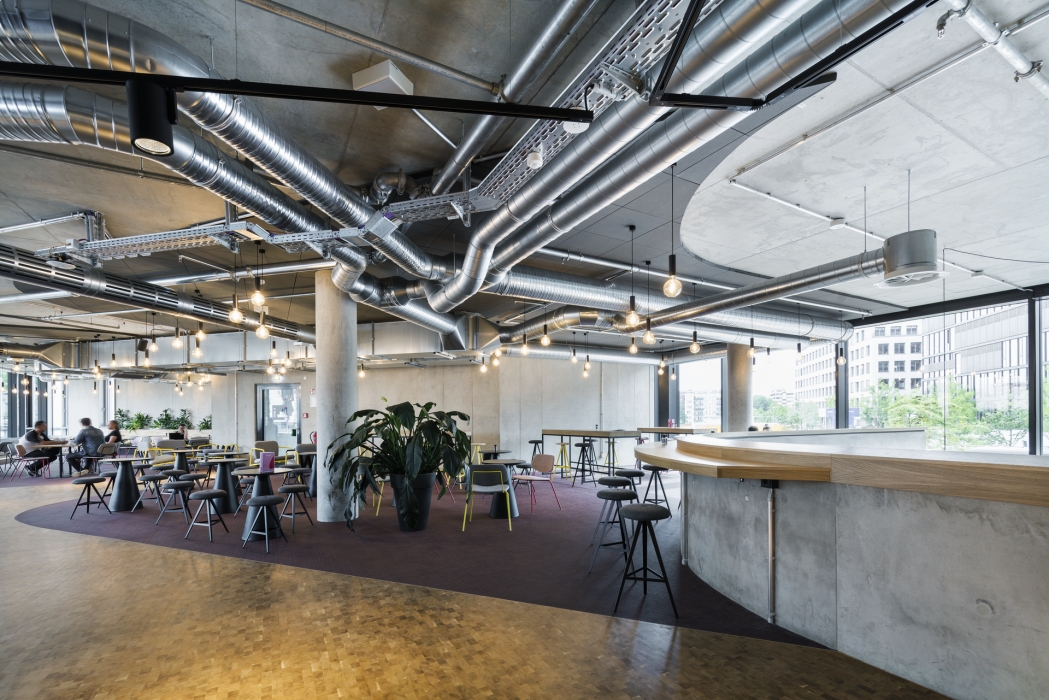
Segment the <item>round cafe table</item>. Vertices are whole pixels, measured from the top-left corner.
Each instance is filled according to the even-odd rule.
[[[109,509],[114,512],[121,511],[131,511],[138,501],[140,493],[135,477],[133,463],[141,461],[140,457],[110,457],[99,460],[99,462],[117,464],[117,474],[114,478],[112,490],[109,501]]]
[[[214,484],[213,488],[222,490],[226,492],[226,497],[212,499],[213,511],[224,514],[235,513],[242,493],[239,484],[239,479],[233,475],[232,470],[234,465],[247,462],[246,452],[244,457],[231,457],[211,458],[198,461],[198,466],[215,466]]]
[[[275,468],[270,472],[260,472],[258,467],[236,469],[232,472],[234,476],[256,476],[250,497],[269,495],[275,495],[269,478],[275,475],[282,475],[292,471],[288,468],[280,467]],[[248,507],[246,515],[246,520],[241,539],[248,540],[265,539],[259,534],[250,534],[254,520],[258,512],[258,507]],[[274,507],[270,506],[269,525],[270,537],[277,537],[278,514]]]
[[[504,482],[510,486],[509,492],[510,512],[511,517],[520,517],[512,482],[512,469],[526,464],[524,460],[514,459],[494,459],[485,461],[473,468],[482,470],[486,467],[498,467],[504,472]],[[505,519],[507,517],[506,500],[501,494],[492,494],[492,503],[489,514],[491,518]]]
[[[188,455],[196,453],[197,449],[182,448],[171,450],[176,456],[174,468],[188,472],[190,471],[188,463]]]

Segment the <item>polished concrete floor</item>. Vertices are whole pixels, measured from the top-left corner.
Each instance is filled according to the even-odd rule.
[[[938,695],[833,651],[633,621],[486,597],[31,527],[15,521],[14,516],[29,508],[75,497],[74,486],[27,486],[0,490],[0,698],[485,698],[930,698]]]

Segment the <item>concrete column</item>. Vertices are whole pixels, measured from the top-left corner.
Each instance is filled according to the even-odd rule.
[[[747,354],[749,346],[740,344],[728,344],[723,381],[723,409],[722,430],[726,432],[745,432],[753,422],[752,371],[752,363]]]
[[[318,492],[317,505],[318,520],[325,522],[337,522],[343,520],[347,501],[345,494],[335,493],[326,464],[326,448],[335,438],[347,430],[346,421],[358,409],[357,362],[357,303],[334,285],[329,270],[322,270],[315,273],[315,321],[317,341],[316,347],[317,421],[318,440],[317,483]]]

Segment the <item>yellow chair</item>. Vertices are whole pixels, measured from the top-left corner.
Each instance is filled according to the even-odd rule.
[[[273,452],[275,456],[274,465],[284,465],[288,456],[280,456],[279,451],[282,447],[278,445],[276,441],[256,441],[251,449],[251,458],[253,463],[257,464],[259,460],[258,456],[265,452]]]
[[[467,520],[467,509],[469,513],[469,518],[472,523],[473,509],[473,497],[475,493],[489,493],[496,494],[501,493],[505,496],[509,529],[512,533],[512,518],[509,495],[510,485],[504,481],[504,471],[500,469],[470,469],[468,483],[466,504],[464,508],[463,531],[464,533]],[[486,475],[480,481],[489,483],[476,484],[476,475]],[[497,475],[496,479],[490,475]]]

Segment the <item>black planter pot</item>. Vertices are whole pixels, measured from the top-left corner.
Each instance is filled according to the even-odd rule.
[[[415,480],[413,486],[419,509],[419,517],[415,528],[410,528],[405,522],[397,505],[399,496],[402,492],[404,484],[404,475],[390,475],[390,481],[393,492],[394,508],[397,512],[398,522],[401,531],[406,532],[421,531],[427,529],[433,490],[436,482],[436,473],[420,474]]]

